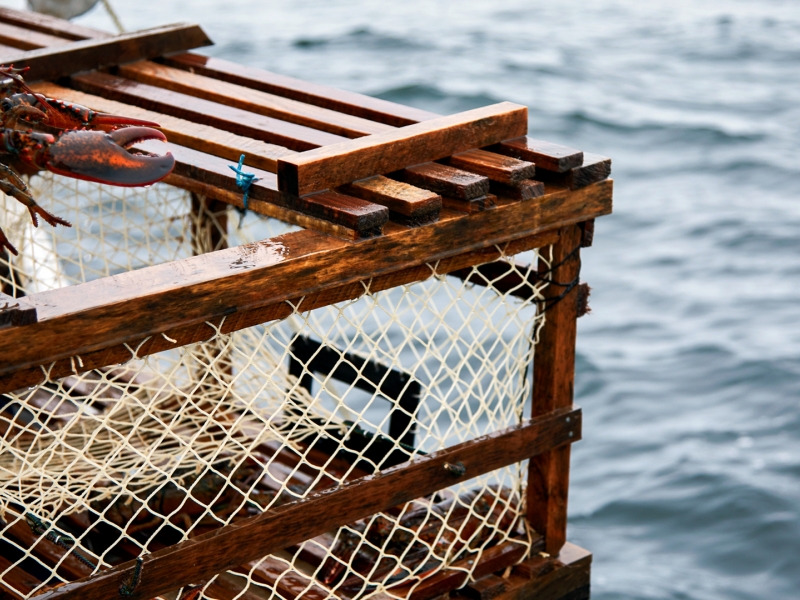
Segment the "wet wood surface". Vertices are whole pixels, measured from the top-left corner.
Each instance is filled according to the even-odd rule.
[[[580,273],[581,228],[576,224],[563,228],[559,241],[553,245],[551,268],[542,261],[539,267],[539,277],[551,282],[544,291],[545,301],[539,308],[546,311],[546,322],[540,331],[534,364],[534,381],[531,413],[533,417],[572,406],[573,396],[576,330],[578,311],[578,280]],[[533,528],[544,535],[547,552],[556,556],[566,540],[567,510],[570,453],[568,448],[561,448],[532,458],[529,464],[527,495],[527,518]]]
[[[513,185],[527,179],[533,178],[536,172],[534,163],[477,149],[454,155],[448,158],[446,163],[454,167],[468,169],[473,172],[485,176],[491,180],[506,184]]]
[[[580,410],[561,411],[424,456],[381,472],[284,506],[145,556],[141,580],[131,599],[143,600],[236,567],[335,528],[434,492],[545,451],[580,439]],[[41,600],[104,600],[117,594],[120,581],[132,573],[133,563],[126,563],[90,578],[69,584],[41,595]],[[465,473],[457,477],[444,467],[445,463],[465,465]]]
[[[514,136],[514,132],[527,130],[527,108],[506,102],[437,119],[387,132],[324,147],[294,157],[278,160],[278,173],[281,190],[297,196],[347,183],[369,176],[394,171],[412,164],[439,159]]]
[[[535,163],[541,169],[562,173],[583,164],[584,155],[582,151],[545,141],[534,139],[529,136],[522,137],[505,141],[501,144],[490,147],[492,151]]]
[[[109,33],[95,29],[82,26],[66,20],[36,12],[16,10],[0,6],[0,22],[12,24],[23,28],[28,31],[39,32],[49,34],[70,40],[81,40],[93,38],[112,37]]]
[[[577,189],[607,179],[611,173],[611,159],[600,155],[589,153],[584,153],[583,165],[579,166],[562,173],[549,172],[543,170],[538,173],[537,178],[547,183],[552,183],[565,186],[571,189]]]
[[[352,183],[338,188],[344,193],[385,206],[400,217],[399,222],[403,222],[402,217],[420,224],[436,220],[442,205],[441,196],[433,192],[382,176],[377,176]]]
[[[24,51],[4,58],[5,63],[12,63],[17,67],[31,67],[25,76],[27,81],[52,80],[82,71],[101,68],[127,62],[151,58],[178,51],[210,45],[211,41],[199,26],[179,24],[159,27],[112,37],[68,42],[67,44]],[[34,34],[40,42],[44,43],[53,36],[27,31],[23,37],[9,36],[1,40],[9,45],[32,44]],[[13,26],[5,24],[6,29]]]
[[[410,184],[419,186],[442,195],[464,200],[475,199],[486,195],[489,191],[490,183],[487,177],[437,163],[426,163],[409,167],[390,174],[391,177]]]
[[[15,56],[20,54],[20,50],[27,51],[49,46],[61,46],[71,43],[66,39],[48,34],[35,31],[31,31],[21,27],[0,21],[0,43],[6,44],[12,52],[4,52],[4,55]]]
[[[534,202],[514,203],[471,215],[453,215],[422,228],[386,227],[384,236],[353,243],[309,231],[297,232],[266,241],[145,268],[70,287],[30,295],[27,300],[38,309],[39,323],[10,329],[0,336],[0,375],[75,356],[87,354],[166,331],[185,328],[204,331],[203,322],[227,316],[229,321],[236,321],[233,315],[351,284],[396,271],[537,234],[568,223],[579,222],[611,212],[612,181],[605,181],[575,192],[561,191],[546,195]],[[140,316],[132,321],[129,314]]]
[[[543,182],[530,179],[525,179],[514,185],[508,185],[492,181],[490,188],[493,193],[497,195],[516,200],[525,201],[540,197],[545,194],[545,186]]]

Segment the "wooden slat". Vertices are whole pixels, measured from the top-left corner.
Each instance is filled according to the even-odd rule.
[[[82,71],[101,68],[127,62],[152,58],[173,52],[210,45],[211,41],[198,25],[177,24],[164,26],[107,38],[76,41],[58,46],[25,51],[4,59],[5,64],[12,63],[18,67],[31,67],[26,74],[26,79],[31,82],[39,80],[56,79]],[[47,35],[21,30],[25,32],[15,36],[7,35],[3,42],[13,46],[38,44],[25,40],[42,39],[38,36]],[[53,41],[57,38],[47,37]]]
[[[284,215],[271,209],[270,205],[292,210],[328,221],[353,232],[346,237],[354,239],[368,237],[379,234],[384,224],[388,221],[389,213],[386,208],[357,198],[328,192],[297,198],[289,198],[277,190],[277,178],[275,174],[246,166],[246,172],[253,173],[258,180],[253,182],[249,190],[248,208],[256,212],[270,216]],[[170,151],[177,161],[173,173],[175,177],[167,178],[174,184],[203,194],[203,189],[194,187],[193,182],[209,185],[232,193],[233,197],[226,195],[214,195],[218,199],[243,208],[242,193],[237,187],[231,163],[223,159],[170,143],[150,141],[135,145],[137,149],[158,152]]]
[[[170,141],[178,145],[237,162],[241,154],[246,154],[246,165],[274,173],[277,169],[277,159],[282,156],[293,155],[295,152],[284,147],[227,132],[211,126],[198,124],[187,120],[116,101],[46,82],[41,82],[30,86],[37,92],[49,97],[57,98],[86,106],[94,110],[157,122]]]
[[[362,281],[371,281],[370,290],[383,289],[432,276],[428,262],[443,262],[466,253],[478,252],[477,256],[447,270],[497,259],[505,243],[530,240],[535,245],[507,246],[509,254],[536,247],[536,235],[561,226],[610,213],[613,182],[608,181],[574,192],[562,191],[549,194],[534,202],[509,204],[481,213],[458,218],[442,214],[438,223],[412,230],[387,224],[384,236],[354,244],[310,231],[293,232],[268,241],[214,252],[26,297],[38,309],[40,323],[5,331],[0,342],[0,391],[10,391],[42,380],[40,365],[56,362],[52,372],[54,377],[70,374],[74,368],[70,357],[80,355],[86,370],[121,362],[131,357],[124,344],[130,342],[142,355],[211,338],[215,331],[204,323],[224,321],[223,333],[288,316],[303,297],[302,311],[363,295]],[[173,345],[159,335],[162,331],[179,342]]]
[[[611,159],[600,155],[589,153],[584,153],[583,163],[581,166],[573,168],[563,173],[558,173],[541,170],[537,172],[537,178],[547,183],[562,185],[571,189],[577,189],[606,179],[610,176],[611,170]]]
[[[14,49],[9,55],[19,55],[21,50],[27,51],[49,46],[62,46],[70,43],[69,40],[47,34],[34,31],[30,31],[23,28],[5,23],[0,21],[0,42]]]
[[[12,566],[13,563],[0,554],[0,600],[22,600],[24,593],[25,597],[35,589],[40,586],[42,582],[32,575],[25,571],[19,566]],[[12,589],[17,592],[11,592]]]
[[[409,125],[438,116],[430,112],[351,92],[344,91],[217,58],[185,53],[166,57],[162,60],[166,64],[189,70],[196,73],[292,99],[397,127]]]
[[[146,556],[142,570],[143,576],[136,591],[136,598],[149,598],[264,556],[282,548],[299,543],[321,533],[426,495],[580,438],[580,410],[555,413],[430,454],[331,490],[239,522]],[[118,593],[119,582],[132,572],[134,565],[130,562],[87,579],[69,584],[41,595],[41,600],[106,600]],[[445,463],[465,465],[465,473],[458,477],[443,467]]]
[[[453,167],[468,169],[473,172],[477,173],[504,184],[515,185],[524,180],[532,178],[535,174],[535,164],[514,158],[496,154],[477,149],[454,155],[448,158],[446,162]]]
[[[377,176],[352,183],[338,188],[344,193],[386,206],[393,214],[395,220],[409,224],[418,225],[437,220],[442,204],[441,196],[432,192],[381,176]]]
[[[348,183],[361,178],[393,171],[411,164],[439,159],[480,146],[504,139],[527,128],[527,108],[511,103],[500,103],[495,105],[473,110],[384,133],[357,139],[303,153],[295,157],[279,160],[278,167],[279,185],[281,190],[296,196]]]
[[[401,170],[391,174],[390,176],[404,182],[427,189],[441,195],[466,200],[476,199],[489,193],[490,182],[486,177],[437,163],[424,163]]]
[[[463,200],[446,196],[442,197],[443,206],[454,210],[471,214],[476,212],[480,212],[489,208],[493,208],[496,204],[498,198],[493,194],[486,194],[486,195],[468,200]]]
[[[16,25],[28,31],[36,31],[71,40],[80,40],[92,38],[112,37],[112,34],[98,30],[78,25],[69,21],[55,17],[30,11],[20,11],[0,6],[0,22]]]
[[[353,138],[389,131],[391,127],[365,119],[348,115],[283,97],[148,61],[141,61],[118,67],[118,75],[132,80],[256,113],[328,132],[336,135]]]
[[[93,72],[74,76],[70,81],[80,90],[187,120],[221,129],[225,131],[279,145],[298,151],[302,151],[340,142],[345,138],[306,127],[194,97],[100,72]]]
[[[489,147],[492,151],[535,163],[538,168],[561,173],[582,165],[584,156],[582,151],[545,141],[534,139],[529,136],[523,136],[517,139],[507,140],[500,144]]]
[[[493,193],[499,196],[516,200],[525,201],[540,197],[545,194],[545,186],[543,182],[530,179],[525,179],[514,185],[508,185],[492,181],[490,188]]]
[[[24,298],[16,298],[0,292],[0,328],[26,325],[37,322],[37,312],[35,307],[30,306]]]
[[[545,323],[540,331],[534,370],[534,383],[531,416],[547,414],[551,411],[572,406],[573,398],[577,305],[577,282],[580,272],[580,254],[581,228],[576,224],[563,228],[560,239],[552,248],[552,272],[548,273],[546,263],[540,264],[540,276],[553,282],[544,289],[545,302],[539,308],[547,311]],[[547,552],[556,556],[566,540],[567,510],[570,453],[568,448],[561,448],[536,457],[530,460],[526,503],[528,521],[534,529],[544,535]]]
[[[187,53],[166,58],[165,62],[171,65],[255,89],[259,89],[348,114],[355,115],[398,127],[440,118],[437,114],[370,97],[362,94],[341,91],[334,88],[305,82],[252,67],[246,67],[224,60]],[[567,172],[576,167],[580,168],[579,158],[587,164],[589,159],[584,158],[581,152],[560,145],[527,138],[525,148],[520,152],[520,143],[515,139],[508,147],[505,140],[497,146],[491,145],[488,149],[538,164],[540,169],[539,179],[545,181],[544,171]],[[578,187],[607,178],[610,172],[610,165],[593,167],[588,171],[579,171],[568,178],[546,180],[569,185],[574,189]]]
[[[533,287],[539,280],[537,271],[529,266],[518,264],[512,264],[503,260],[481,264],[473,269],[472,267],[451,271],[446,274],[468,282],[485,287],[489,286],[501,294],[509,294],[527,300],[533,299]]]

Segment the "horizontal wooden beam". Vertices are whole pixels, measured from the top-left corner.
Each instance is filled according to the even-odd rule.
[[[102,68],[128,62],[152,58],[165,54],[208,45],[213,43],[198,25],[176,24],[158,27],[107,38],[82,40],[70,42],[64,45],[20,52],[16,55],[5,57],[3,61],[6,65],[12,63],[17,67],[30,67],[25,76],[28,81],[52,80],[71,75],[78,72]]]
[[[82,26],[66,20],[36,12],[16,10],[0,6],[0,22],[12,24],[23,28],[28,31],[35,31],[49,34],[69,40],[81,40],[93,38],[113,37],[113,34],[95,29]]]
[[[439,159],[505,139],[527,130],[527,107],[505,102],[390,131],[320,148],[278,161],[279,189],[293,195],[298,196],[347,183],[370,176],[392,172],[407,166]]]
[[[140,582],[130,599],[145,600],[233,568],[336,528],[448,487],[578,440],[581,436],[581,411],[576,409],[561,411],[445,449],[335,488],[189,540],[145,556]],[[79,581],[67,584],[38,596],[40,600],[107,600],[118,596],[120,583],[132,574],[135,564],[130,562]],[[444,467],[446,463],[463,465],[465,471],[459,477]]]
[[[58,361],[69,370],[72,357],[104,352],[127,343],[142,344],[149,336],[155,345],[163,332],[184,330],[183,339],[202,334],[206,340],[213,332],[204,324],[225,318],[225,327],[250,326],[289,315],[292,308],[284,302],[315,296],[321,306],[340,301],[329,292],[346,288],[357,297],[365,292],[361,282],[385,276],[387,288],[398,284],[390,275],[417,266],[430,277],[428,265],[463,253],[481,250],[610,213],[613,184],[610,180],[572,192],[565,190],[549,193],[533,202],[512,203],[470,215],[442,215],[439,222],[412,230],[399,226],[387,227],[383,236],[354,243],[310,231],[299,231],[241,247],[231,248],[28,296],[27,301],[38,309],[39,323],[4,331],[0,341],[0,388],[7,391],[20,388],[20,381],[29,381],[36,369],[39,379],[44,375],[39,367]],[[11,375],[20,370],[25,375],[18,380]],[[478,262],[496,260],[497,254]]]

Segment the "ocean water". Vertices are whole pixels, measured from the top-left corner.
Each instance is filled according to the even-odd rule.
[[[800,590],[800,4],[787,0],[720,1],[652,0],[453,2],[414,0],[393,3],[362,0],[297,0],[293,2],[184,0],[110,0],[127,29],[179,21],[200,22],[218,45],[204,52],[256,66],[445,113],[510,99],[530,107],[530,131],[538,137],[613,157],[615,213],[598,221],[595,245],[584,253],[583,278],[593,286],[592,313],[580,321],[576,394],[585,416],[584,440],[574,447],[569,539],[594,552],[593,598],[635,600],[798,599]],[[88,25],[114,29],[102,6],[76,20]],[[23,1],[4,0],[0,4],[21,9]]]

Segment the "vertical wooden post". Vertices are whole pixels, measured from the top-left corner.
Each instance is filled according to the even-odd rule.
[[[577,224],[561,229],[559,240],[553,245],[552,272],[547,274],[548,265],[540,264],[540,273],[554,282],[544,292],[548,300],[539,310],[546,309],[546,316],[535,351],[532,408],[531,417],[542,416],[556,409],[572,406],[573,399],[574,371],[577,307],[577,281],[580,270],[581,229]],[[569,478],[570,444],[530,459],[527,494],[527,517],[531,526],[545,537],[546,551],[553,556],[557,555],[566,541],[567,505]]]

